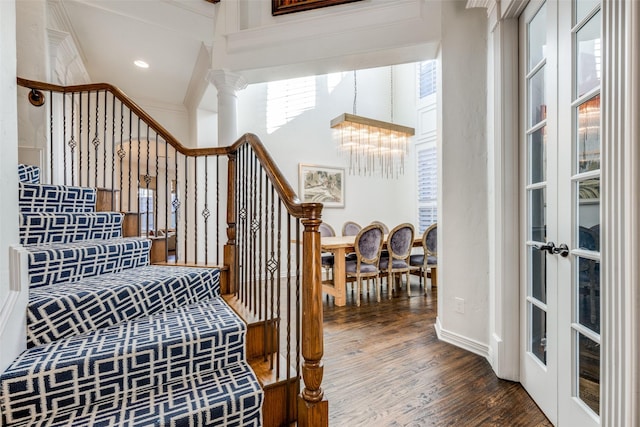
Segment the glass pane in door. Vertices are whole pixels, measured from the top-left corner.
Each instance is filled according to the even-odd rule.
[[[529,191],[529,205],[530,215],[529,222],[530,220],[529,238],[534,241],[544,243],[546,240],[546,188],[537,188]]]
[[[547,287],[546,278],[546,252],[538,249],[535,247],[530,247],[529,262],[531,266],[531,295],[538,300],[544,303],[548,302],[546,292]]]
[[[531,133],[528,138],[529,144],[529,167],[530,183],[538,183],[546,180],[546,126]]]
[[[578,98],[588,92],[600,86],[601,72],[601,41],[600,37],[601,29],[600,22],[602,13],[598,13],[576,32],[576,93]]]
[[[579,373],[578,384],[578,396],[594,413],[599,414],[600,392],[600,345],[584,335],[577,333],[578,346],[579,350],[578,359],[578,369]]]
[[[546,311],[531,303],[529,303],[530,310],[530,320],[531,324],[530,335],[530,351],[545,365],[547,361],[546,354],[546,338],[547,326]]]
[[[528,50],[527,73],[535,67],[545,58],[546,36],[546,28],[547,23],[546,14],[546,4],[544,4],[528,24],[527,39]]]
[[[576,134],[577,172],[581,173],[600,169],[600,96],[597,95],[579,105],[577,111],[577,122],[578,128]]]
[[[600,334],[600,262],[596,260],[583,257],[577,257],[578,274],[578,283],[579,289],[577,306],[578,308],[578,320],[581,325],[596,333]]]
[[[529,113],[529,121],[528,125],[532,127],[546,118],[546,108],[544,92],[545,84],[544,77],[545,67],[543,67],[538,70],[529,78],[528,85]]]

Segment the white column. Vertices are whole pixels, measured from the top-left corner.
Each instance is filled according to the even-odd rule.
[[[518,381],[519,374],[519,252],[513,249],[519,246],[518,211],[518,23],[517,19],[498,19],[498,3],[493,3],[494,7],[488,10],[490,20],[489,35],[489,47],[488,116],[488,183],[489,235],[490,337],[490,362],[497,376],[504,379]]]
[[[218,146],[224,147],[233,144],[239,137],[238,133],[237,118],[238,113],[237,102],[237,91],[244,89],[247,85],[246,80],[241,75],[225,70],[210,70],[206,79],[217,88],[218,94]],[[221,161],[217,173],[217,178],[220,185],[220,192],[219,207],[220,217],[217,219],[219,230],[227,230],[227,224],[226,218],[227,208],[227,175],[228,167],[226,162]],[[220,239],[217,243],[220,255],[224,253],[224,244],[227,242],[222,233]]]
[[[640,293],[638,286],[640,279],[640,233],[640,149],[637,144],[640,133],[640,124],[638,120],[640,108],[640,54],[637,47],[640,36],[640,5],[635,1],[604,0],[602,7],[603,15],[602,128],[601,135],[602,157],[602,230],[601,239],[602,265],[601,269],[602,339],[602,391],[601,426],[638,426],[640,421],[640,361],[638,354],[640,347],[639,329],[640,313]]]
[[[237,91],[246,88],[247,83],[244,77],[236,73],[231,72],[227,70],[210,70],[207,77],[208,81],[216,87],[218,92],[218,146],[227,146],[233,143],[238,138],[237,119]]]

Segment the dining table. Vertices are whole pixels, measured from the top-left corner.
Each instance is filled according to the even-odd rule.
[[[356,236],[332,236],[330,237],[321,237],[321,248],[322,252],[331,252],[334,256],[334,262],[332,275],[333,279],[323,280],[322,285],[323,292],[328,294],[334,296],[334,302],[336,306],[342,306],[346,305],[346,255],[350,253],[355,253],[355,240]],[[422,236],[416,236],[413,242],[414,247],[422,247]],[[386,249],[387,239],[388,235],[384,235],[383,250]]]

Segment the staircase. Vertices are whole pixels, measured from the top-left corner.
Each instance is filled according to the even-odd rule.
[[[96,212],[96,190],[85,187],[40,184],[38,168],[19,165],[20,240],[28,252],[29,300],[27,310],[27,347],[0,376],[0,405],[3,426],[131,425],[262,426],[263,389],[247,361],[246,346],[247,326],[221,297],[219,269],[149,264],[151,240],[138,237],[122,237],[123,214],[115,212]]]

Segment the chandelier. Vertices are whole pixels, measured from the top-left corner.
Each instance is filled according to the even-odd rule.
[[[356,115],[356,107],[357,91],[356,74],[354,70],[354,114],[344,113],[332,120],[331,124],[334,139],[338,146],[338,150],[349,157],[349,173],[354,174],[376,176],[387,178],[396,178],[404,173],[405,159],[409,145],[409,138],[415,134],[414,128],[393,124],[393,71],[391,67],[391,122],[387,122],[368,118]]]

